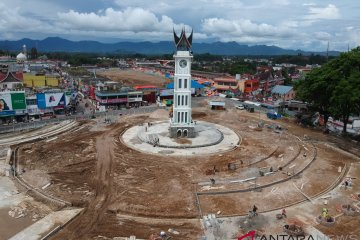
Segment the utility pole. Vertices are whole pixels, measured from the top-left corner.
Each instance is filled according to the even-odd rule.
[[[329,54],[329,42],[328,40],[327,49],[326,62],[328,62]]]

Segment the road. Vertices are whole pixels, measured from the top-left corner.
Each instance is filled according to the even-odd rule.
[[[18,123],[11,125],[6,125],[0,126],[0,134],[4,133],[15,132],[39,128],[45,126],[49,124],[57,123],[68,120],[86,120],[91,119],[93,115],[88,112],[87,113],[68,116],[60,115],[56,118],[50,119],[46,119],[39,121],[24,123]],[[111,110],[107,112],[100,112],[93,114],[97,117],[116,116],[133,114],[137,114],[148,113],[156,110],[158,107],[154,105],[149,106],[145,106],[137,108],[126,109],[122,110]]]

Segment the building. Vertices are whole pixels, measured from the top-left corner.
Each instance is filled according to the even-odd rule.
[[[187,38],[185,33],[185,29],[183,29],[179,38],[174,31],[174,37],[176,48],[176,54],[174,55],[175,65],[174,84],[173,105],[173,109],[171,122],[170,127],[170,137],[195,137],[194,125],[192,120],[191,97],[191,64],[193,56],[190,51],[192,44],[192,39],[193,33]]]
[[[3,90],[10,90],[14,89],[23,88],[23,76],[22,72],[11,72],[6,69],[6,72],[0,71],[0,89]]]
[[[60,75],[58,74],[54,74],[50,75],[46,74],[37,74],[25,73],[23,79],[24,77],[24,85],[27,87],[46,87],[44,86],[53,87],[58,87],[60,83]]]
[[[115,82],[106,82],[97,84],[97,89],[95,92],[95,99],[98,106],[114,106],[118,108],[125,107],[135,107],[143,105],[143,92],[134,90],[128,87],[121,87],[119,83]]]
[[[14,122],[12,121],[23,119],[26,115],[26,107],[25,92],[24,90],[14,91],[7,90],[5,91],[1,91],[0,94],[0,122],[5,123]]]
[[[218,77],[213,79],[214,84],[213,86],[217,92],[222,93],[227,91],[231,91],[238,90],[240,89],[239,82],[239,81],[234,78],[226,77]]]
[[[260,83],[259,85],[259,80],[257,79],[248,79],[250,80],[245,80],[244,83],[244,89],[241,91],[246,94],[250,94],[255,91],[259,89]]]
[[[271,91],[273,98],[278,99],[282,99],[283,101],[287,101],[291,100],[295,98],[295,92],[293,88],[294,87],[281,85],[276,85]]]

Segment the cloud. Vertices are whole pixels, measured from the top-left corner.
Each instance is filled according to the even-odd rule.
[[[0,39],[19,39],[26,37],[37,39],[42,39],[49,36],[58,36],[74,40],[96,40],[111,42],[123,40],[150,41],[172,41],[172,27],[179,32],[184,24],[188,31],[194,27],[194,41],[236,41],[241,43],[275,45],[288,48],[319,49],[323,50],[328,40],[332,46],[343,49],[349,41],[350,47],[359,44],[360,38],[357,11],[360,7],[360,2],[352,0],[343,0],[341,4],[335,4],[331,1],[309,0],[301,2],[292,0],[241,0],[237,1],[229,0],[164,0],[156,1],[134,0],[87,0],[81,1],[65,0],[59,1],[37,0],[28,1],[22,0],[1,0],[0,5]]]
[[[331,36],[332,35],[326,32],[316,32],[315,31],[314,36],[317,40],[326,41],[330,40]]]
[[[170,31],[175,24],[172,19],[165,15],[164,15],[159,18],[153,13],[147,10],[140,8],[128,8],[122,11],[117,11],[112,8],[108,8],[103,12],[96,13],[92,12],[88,13],[82,13],[72,10],[65,13],[57,13],[62,26],[72,30],[105,31],[129,31],[137,33],[139,32]]]
[[[316,6],[316,4],[311,2],[312,3],[304,3],[301,5],[306,6]]]
[[[242,40],[248,42],[256,43],[257,40],[262,41],[273,38],[277,37],[284,38],[289,38],[295,34],[294,30],[289,27],[295,25],[294,21],[287,24],[275,26],[269,24],[263,23],[258,24],[251,21],[247,19],[231,20],[219,18],[210,18],[208,19],[204,19],[202,23],[202,31],[213,37],[221,38],[219,39],[224,40],[233,40],[231,41]]]
[[[333,4],[329,4],[328,6],[324,8],[318,7],[310,7],[309,10],[309,14],[304,17],[304,19],[311,20],[330,19],[339,19],[340,17],[339,9],[334,5]]]

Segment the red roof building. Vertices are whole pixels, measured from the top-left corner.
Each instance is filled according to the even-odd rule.
[[[0,72],[0,89],[13,89],[17,87],[19,83],[20,84],[23,85],[23,73],[21,72]]]

